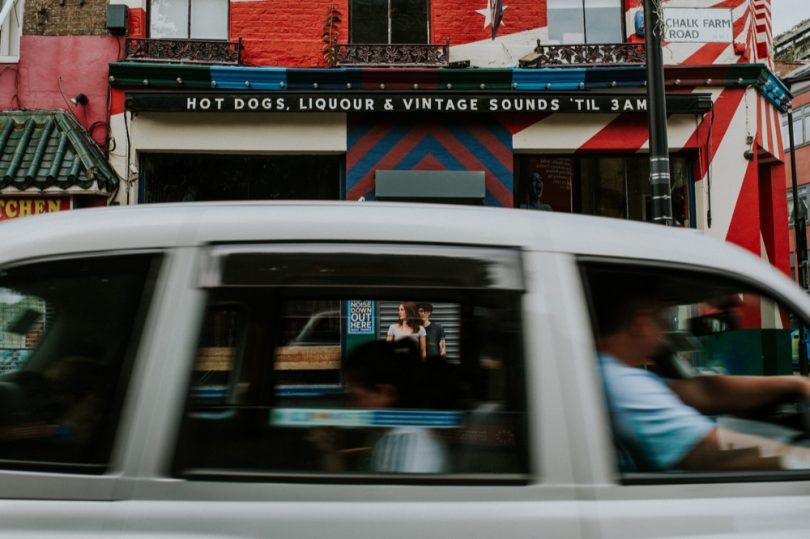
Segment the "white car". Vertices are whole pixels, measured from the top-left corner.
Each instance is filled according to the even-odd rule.
[[[810,322],[810,299],[789,280],[749,253],[693,231],[623,221],[542,212],[433,205],[289,202],[285,203],[204,203],[82,210],[0,223],[0,536],[81,537],[522,537],[620,538],[635,537],[810,537],[810,469],[761,471],[626,468],[615,445],[592,325],[596,283],[637,278],[653,280],[668,306],[669,351],[654,364],[668,377],[688,377],[697,372],[765,376],[792,374],[790,320]],[[423,363],[417,384],[406,387],[394,378],[368,386],[386,397],[374,405],[360,405],[354,358],[363,350],[408,350],[402,343],[380,346],[380,302],[432,302],[453,306],[460,340],[458,362]],[[800,403],[781,401],[741,418],[716,413],[711,422],[797,445],[809,433]],[[340,344],[296,347],[295,354],[281,353],[312,314],[338,311]],[[402,456],[404,443],[414,441],[422,455],[396,467],[379,466],[381,446]]]

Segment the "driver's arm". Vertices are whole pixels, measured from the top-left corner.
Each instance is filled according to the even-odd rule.
[[[791,398],[810,400],[810,379],[797,376],[702,376],[688,379],[670,380],[669,385],[683,402],[705,414],[735,413],[749,411],[768,404]]]

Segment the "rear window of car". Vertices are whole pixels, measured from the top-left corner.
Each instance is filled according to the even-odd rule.
[[[215,248],[202,279],[208,298],[190,383],[184,421],[174,463],[174,475],[192,479],[360,481],[525,481],[528,471],[524,364],[520,308],[523,290],[520,254],[507,249],[413,248],[406,246],[319,246]],[[418,316],[418,307],[432,310],[426,320]]]

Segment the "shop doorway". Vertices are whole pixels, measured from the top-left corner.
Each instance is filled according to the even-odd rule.
[[[146,203],[193,201],[272,200],[339,200],[341,175],[343,155],[323,156],[314,155],[288,156],[222,155],[198,154],[146,154],[141,157],[141,178],[140,201]]]

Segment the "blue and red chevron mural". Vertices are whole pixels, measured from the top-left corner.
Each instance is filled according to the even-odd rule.
[[[494,118],[472,122],[442,121],[440,117],[429,120],[407,120],[403,122],[380,122],[378,117],[377,121],[357,119],[349,121],[346,167],[346,198],[353,201],[363,197],[369,200],[374,200],[374,179],[376,170],[423,170],[484,171],[486,184],[485,206],[513,207],[513,166],[512,133]]]

